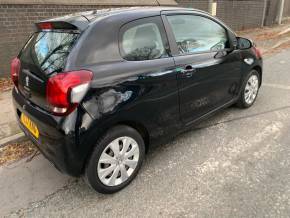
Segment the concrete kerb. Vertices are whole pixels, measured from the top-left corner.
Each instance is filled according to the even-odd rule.
[[[6,145],[10,143],[23,141],[26,137],[24,133],[21,132],[11,136],[3,138],[4,139],[0,139],[0,148],[5,146]]]

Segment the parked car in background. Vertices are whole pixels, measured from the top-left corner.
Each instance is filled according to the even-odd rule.
[[[242,108],[247,108],[253,105],[257,97],[262,78],[262,57],[258,49],[250,40],[237,37],[235,33],[222,22],[209,14],[198,10],[181,8],[153,7],[155,8],[140,8],[92,11],[60,17],[36,23],[36,30],[15,59],[11,62],[11,75],[14,82],[13,97],[16,112],[20,127],[46,157],[61,171],[73,176],[83,176],[91,187],[100,193],[114,193],[128,185],[136,176],[140,168],[146,152],[152,146],[181,132],[225,107],[235,104]]]

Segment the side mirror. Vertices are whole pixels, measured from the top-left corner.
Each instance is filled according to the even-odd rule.
[[[253,42],[250,40],[245,38],[239,37],[237,37],[237,49],[244,50],[249,49],[253,47]]]

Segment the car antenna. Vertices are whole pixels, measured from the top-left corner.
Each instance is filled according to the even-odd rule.
[[[160,6],[161,6],[158,0],[156,0],[156,1],[159,7]]]

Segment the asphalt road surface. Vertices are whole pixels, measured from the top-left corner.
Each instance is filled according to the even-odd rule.
[[[260,91],[258,98],[254,106],[246,111],[232,107],[221,112],[207,121],[202,123],[194,130],[182,134],[170,143],[150,151],[138,176],[127,188],[114,195],[102,195],[94,192],[84,184],[83,180],[69,179],[61,184],[59,188],[52,193],[47,193],[43,198],[8,213],[7,216],[16,217],[20,216],[29,217],[290,217],[290,67],[290,49],[270,57],[265,60],[264,84]],[[17,176],[10,178],[11,182],[17,183]],[[37,173],[35,176],[34,184],[38,184]],[[46,180],[44,174],[41,181]],[[31,193],[35,192],[32,185]],[[42,185],[42,190],[47,186]]]

